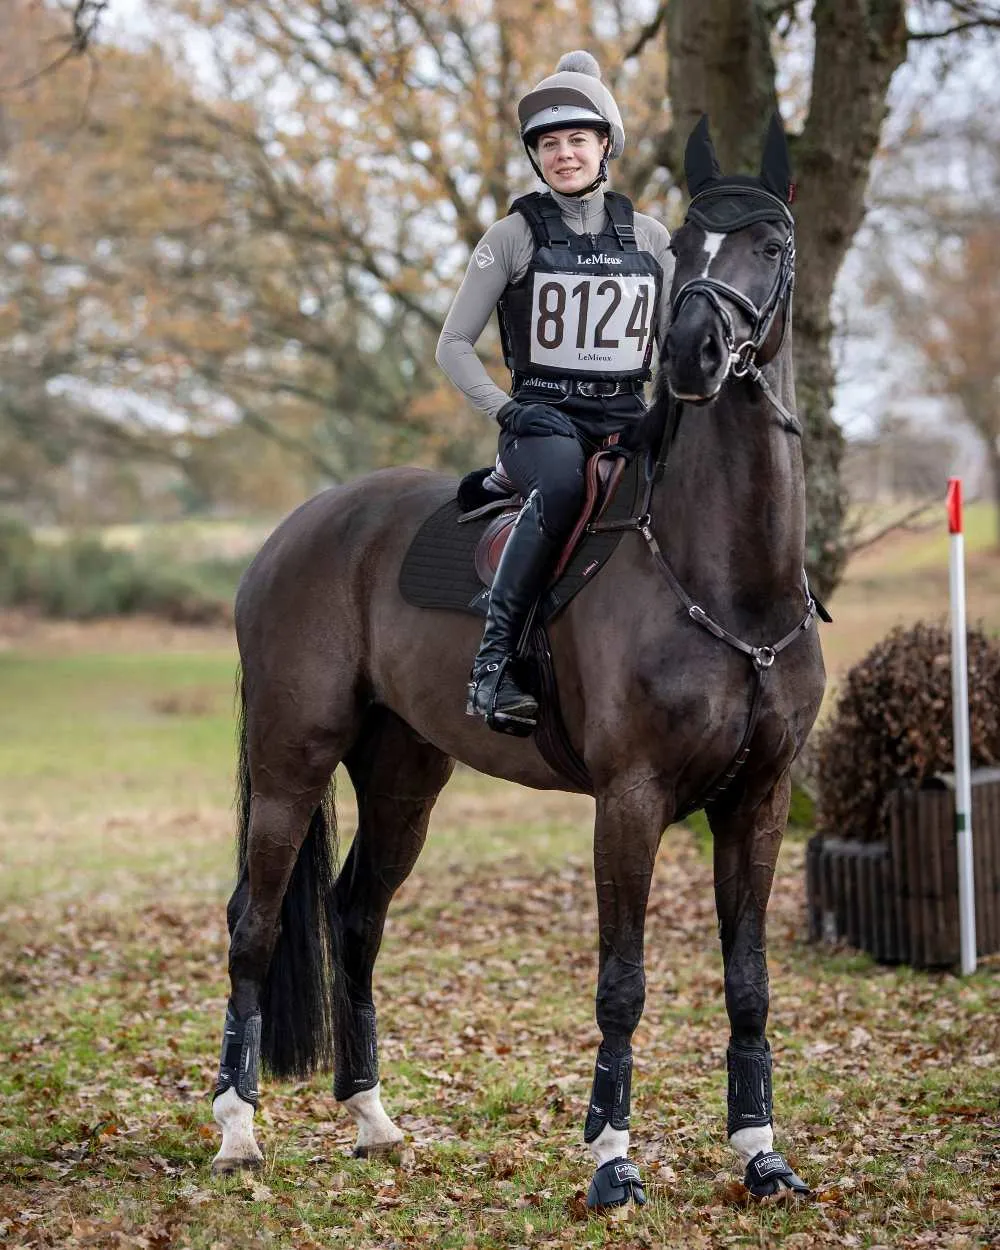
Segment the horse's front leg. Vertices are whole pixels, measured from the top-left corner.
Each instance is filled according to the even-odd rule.
[[[782,1155],[774,1150],[771,1053],[765,1035],[769,1004],[769,987],[766,957],[766,911],[790,801],[790,782],[787,770],[760,802],[742,801],[730,810],[715,808],[708,813],[714,840],[715,891],[724,966],[725,998],[731,1033],[727,1056],[728,1085],[727,1108],[727,1133],[731,1145],[745,1167],[745,1184],[754,1197],[767,1197],[783,1193],[808,1194],[808,1187],[791,1169]]]
[[[632,1055],[631,1040],[644,1008],[645,978],[643,961],[644,927],[649,890],[659,840],[671,814],[671,801],[657,778],[632,776],[616,778],[612,786],[598,793],[594,848],[599,930],[599,973],[595,1011],[602,1038],[596,1061],[594,1081],[583,1135],[597,1166],[587,1199],[588,1208],[599,1209],[646,1201],[637,1165],[628,1160]]]

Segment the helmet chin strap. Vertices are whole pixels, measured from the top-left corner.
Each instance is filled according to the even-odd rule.
[[[608,180],[608,158],[606,153],[602,157],[599,168],[598,175],[593,182],[583,189],[573,192],[560,193],[565,195],[569,198],[581,198],[592,193]]]

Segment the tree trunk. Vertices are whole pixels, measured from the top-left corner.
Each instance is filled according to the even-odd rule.
[[[749,0],[671,0],[667,7],[668,81],[674,136],[672,169],[679,183],[683,181],[683,144],[703,113],[709,116],[714,145],[724,172],[759,171],[762,142],[770,116],[777,106],[774,63],[770,49],[770,24],[759,4]]]
[[[813,12],[815,52],[809,114],[794,156],[800,188],[796,213],[799,255],[795,331],[798,405],[806,432],[805,447],[809,500],[807,555],[809,570],[819,594],[829,594],[839,579],[846,556],[842,530],[845,500],[839,474],[844,439],[830,417],[834,376],[830,347],[831,333],[830,306],[837,274],[864,216],[866,184],[887,108],[886,99],[891,76],[905,58],[907,33],[903,0],[816,0]]]
[[[864,215],[865,187],[886,109],[886,97],[892,74],[906,56],[904,0],[816,0],[814,7],[815,53],[809,114],[801,137],[790,139],[799,190],[796,208],[798,251],[794,333],[798,408],[804,426],[808,509],[807,566],[814,589],[822,596],[829,595],[839,579],[847,553],[842,534],[845,500],[839,474],[844,439],[831,417],[834,377],[831,349],[830,305],[837,274]],[[669,83],[676,132],[665,148],[676,176],[684,139],[702,111],[710,114],[714,142],[725,172],[757,172],[767,118],[775,105],[774,65],[769,46],[770,24],[775,7],[760,0],[671,0],[668,11]]]

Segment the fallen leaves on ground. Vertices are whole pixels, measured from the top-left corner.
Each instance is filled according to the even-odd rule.
[[[647,1180],[648,1206],[595,1225],[585,1200],[591,1170],[580,1136],[598,1037],[593,1022],[596,910],[590,869],[582,859],[544,872],[520,858],[465,872],[458,844],[448,874],[417,871],[394,902],[376,975],[384,1097],[409,1141],[391,1160],[353,1160],[353,1129],[332,1098],[327,1078],[264,1087],[256,1128],[266,1156],[262,1174],[211,1180],[207,1169],[218,1142],[209,1107],[227,987],[224,905],[164,891],[143,908],[117,906],[112,894],[62,908],[10,907],[0,925],[0,1241],[12,1247],[318,1246],[568,1246],[870,1245],[879,1234],[893,1247],[970,1247],[998,1233],[995,1084],[999,990],[987,971],[972,982],[878,967],[854,954],[807,947],[802,940],[802,848],[790,845],[782,855],[770,915],[771,1019],[779,1147],[816,1190],[814,1203],[752,1207],[724,1138],[726,1025],[710,866],[686,831],[672,830],[658,862],[647,918],[647,1004],[635,1041],[632,1153]]]

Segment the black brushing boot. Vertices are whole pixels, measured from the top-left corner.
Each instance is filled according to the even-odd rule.
[[[537,724],[538,704],[535,698],[518,687],[511,667],[531,608],[544,589],[559,553],[560,544],[546,533],[542,524],[540,495],[533,490],[521,511],[504,549],[491,590],[483,639],[473,665],[468,691],[467,714],[483,716],[491,729],[520,736],[530,736]]]

